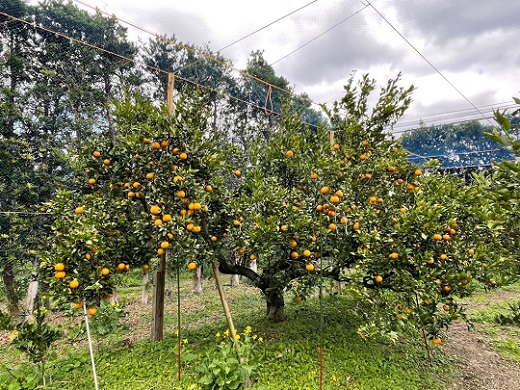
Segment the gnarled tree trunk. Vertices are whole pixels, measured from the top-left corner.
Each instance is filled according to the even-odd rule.
[[[265,292],[267,308],[266,306],[266,316],[269,321],[276,322],[281,322],[285,320],[284,307],[284,300],[283,293],[279,291],[275,290],[272,290]]]

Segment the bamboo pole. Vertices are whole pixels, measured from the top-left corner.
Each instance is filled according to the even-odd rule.
[[[167,95],[168,111],[169,115],[172,116],[175,112],[174,91],[174,87],[175,77],[174,73],[168,73]]]
[[[225,294],[222,283],[220,272],[218,268],[217,262],[213,262],[213,269],[216,283],[219,294],[224,311],[229,330],[231,334],[234,344],[236,348],[237,354],[239,357],[239,361],[242,362],[239,352],[239,345],[238,341],[235,336],[236,336],[236,330],[234,326],[232,317]]]
[[[333,131],[329,131],[329,142],[331,147],[334,145],[335,141],[335,132]],[[336,283],[337,291],[338,295],[342,295],[342,287],[341,282],[337,281]]]

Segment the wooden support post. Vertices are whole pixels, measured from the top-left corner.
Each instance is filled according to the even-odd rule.
[[[331,147],[333,146],[335,142],[335,137],[334,139],[335,133],[334,131],[329,131],[329,142]],[[336,282],[337,291],[338,295],[342,295],[342,286],[340,281]]]
[[[175,111],[174,92],[174,85],[175,77],[174,73],[168,73],[168,79],[167,94],[168,112],[171,117],[174,113]]]
[[[153,313],[151,335],[151,341],[154,342],[163,340],[164,332],[164,310],[166,270],[166,255],[161,255],[159,265],[155,275],[153,301]]]
[[[240,362],[243,360],[240,357],[238,340],[234,337],[236,334],[236,329],[235,329],[225,293],[223,288],[221,276],[218,267],[217,262],[213,262],[213,269],[216,283],[225,315],[229,330],[232,336],[233,341],[235,345],[238,357]]]

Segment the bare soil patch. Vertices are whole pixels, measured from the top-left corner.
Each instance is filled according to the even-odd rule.
[[[445,348],[455,359],[460,365],[460,370],[452,383],[448,386],[448,390],[489,390],[520,389],[520,366],[514,361],[509,360],[498,354],[490,343],[488,336],[475,330],[468,330],[466,324],[460,322],[453,324],[450,328],[449,338],[446,343]],[[520,298],[520,294],[517,292],[501,290],[489,293],[484,302],[468,302],[468,312],[473,312],[486,307],[491,304],[495,304],[510,299]]]

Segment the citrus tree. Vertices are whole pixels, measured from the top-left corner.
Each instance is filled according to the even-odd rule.
[[[86,299],[93,315],[100,300],[114,293],[118,273],[124,272],[133,267],[142,267],[145,272],[156,263],[163,272],[166,253],[171,253],[168,257],[169,266],[176,267],[190,263],[192,268],[211,259],[211,252],[225,233],[227,191],[232,188],[237,176],[231,166],[236,156],[226,161],[226,157],[230,154],[226,143],[220,141],[220,133],[208,131],[207,120],[209,113],[203,96],[186,94],[179,101],[174,115],[169,114],[166,107],[157,107],[136,93],[114,104],[116,138],[91,140],[77,160],[76,192],[61,192],[56,200],[48,206],[56,218],[53,228],[56,234],[53,250],[42,266],[47,271],[49,287],[59,296],[66,298],[79,308],[81,300]]]
[[[412,88],[404,89],[397,86],[399,78],[387,82],[371,112],[368,103],[376,83],[365,75],[356,86],[352,78],[347,86],[345,97],[327,112],[332,128],[305,127],[297,116],[285,114],[278,128],[268,142],[259,142],[251,151],[250,162],[241,181],[240,196],[231,201],[230,208],[234,222],[229,227],[229,248],[239,255],[240,261],[232,263],[229,258],[219,257],[220,271],[248,276],[267,298],[267,318],[278,322],[284,318],[284,292],[293,287],[298,297],[304,296],[306,290],[327,278],[343,282],[366,306],[365,317],[367,326],[359,330],[364,337],[382,329],[392,331],[407,322],[419,324],[436,344],[440,342],[439,331],[451,321],[464,315],[454,298],[470,293],[473,278],[485,278],[474,258],[479,255],[477,243],[488,238],[489,232],[481,228],[482,214],[476,186],[466,186],[457,179],[436,173],[435,167],[420,169],[408,162],[406,152],[388,131],[409,105]],[[256,261],[259,272],[252,271],[250,261]]]
[[[519,126],[518,121],[520,110],[518,108],[510,113],[502,112],[497,110],[494,114],[498,127],[493,128],[492,132],[484,134],[515,156],[515,160],[504,160],[494,163],[494,173],[487,176],[483,175],[475,176],[485,188],[485,194],[488,201],[487,226],[493,233],[493,249],[497,254],[493,260],[492,266],[488,273],[489,279],[488,284],[492,286],[514,282],[519,279],[518,254],[518,249],[520,242],[520,230],[518,205],[520,200],[520,167],[518,157],[520,153],[520,143],[518,139]],[[515,103],[520,105],[520,99],[514,98]],[[489,268],[488,261],[485,266]]]

